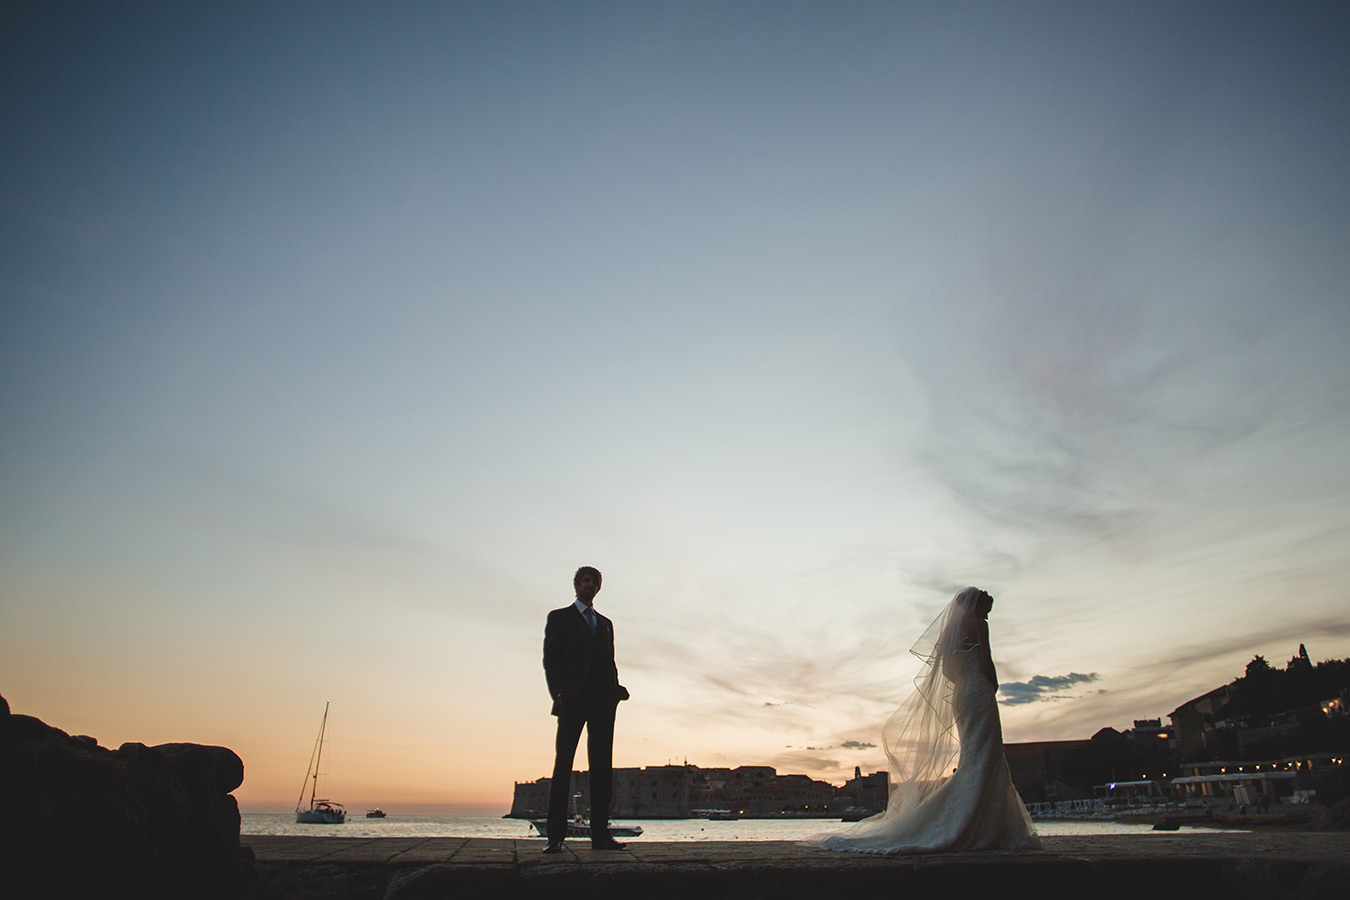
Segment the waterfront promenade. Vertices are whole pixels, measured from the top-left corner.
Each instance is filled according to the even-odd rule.
[[[755,900],[895,895],[909,899],[971,896],[1137,898],[1165,891],[1171,896],[1221,896],[1225,898],[1341,898],[1350,879],[1350,832],[1223,833],[1191,834],[1184,832],[1152,835],[1047,837],[1041,851],[962,853],[888,857],[832,853],[783,842],[628,843],[626,852],[594,852],[586,842],[567,842],[563,855],[543,856],[541,840],[442,838],[352,838],[243,835],[241,839],[258,861],[260,900],[303,898],[430,900],[434,898],[621,898],[625,900]]]

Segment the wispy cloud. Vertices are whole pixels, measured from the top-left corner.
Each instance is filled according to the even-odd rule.
[[[1063,692],[1078,684],[1093,682],[1099,678],[1098,673],[1070,673],[1066,675],[1056,676],[1036,675],[1024,682],[1011,682],[1000,684],[999,691],[1003,696],[999,702],[1005,705],[1016,705],[1065,699]]]

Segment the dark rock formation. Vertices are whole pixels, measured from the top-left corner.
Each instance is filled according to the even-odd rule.
[[[15,898],[125,897],[140,900],[187,897],[226,900],[247,896],[252,887],[252,853],[240,847],[238,805],[230,793],[243,782],[243,762],[228,748],[186,744],[145,745],[130,742],[113,751],[102,747],[91,737],[69,735],[30,716],[11,714],[7,702],[0,696],[0,895]]]
[[[1323,830],[1339,830],[1343,831],[1350,830],[1350,797],[1343,797],[1324,811],[1319,822],[1319,828]]]

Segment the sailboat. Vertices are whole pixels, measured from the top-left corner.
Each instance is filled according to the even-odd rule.
[[[342,805],[325,799],[316,799],[317,783],[329,705],[327,701],[318,737],[297,805],[295,822],[305,824],[341,824],[345,823],[346,811]],[[305,788],[311,789],[308,809],[303,807]]]

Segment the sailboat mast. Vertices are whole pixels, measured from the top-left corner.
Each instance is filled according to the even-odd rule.
[[[323,742],[326,729],[326,720],[330,703],[326,700],[324,713],[319,734],[311,792],[310,808],[313,808],[317,787],[317,780],[319,776]]]
[[[326,701],[324,714],[318,739],[312,753],[311,758],[297,803],[297,812],[301,811],[304,800],[304,788],[310,785],[312,776],[311,798],[309,808],[313,809],[319,769],[319,762],[321,755],[329,703]]]

